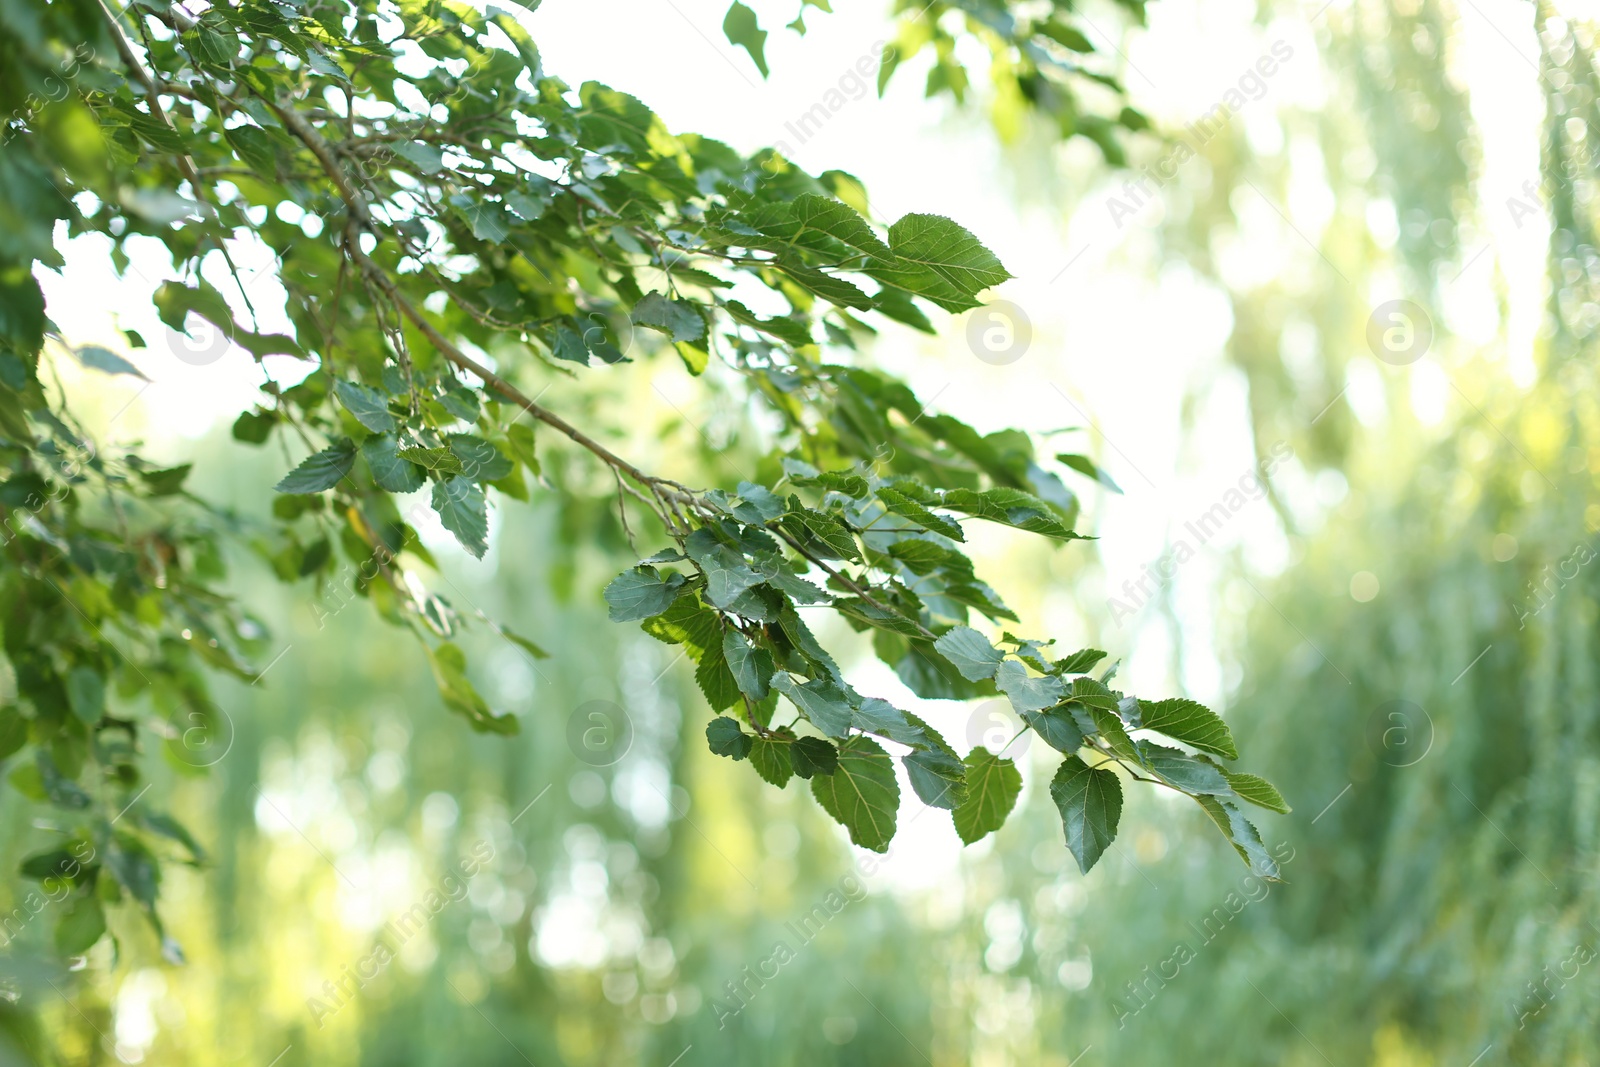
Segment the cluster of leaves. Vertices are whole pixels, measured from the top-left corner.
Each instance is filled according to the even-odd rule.
[[[1020,4],[1005,0],[896,0],[895,11],[900,16],[896,37],[881,57],[877,83],[880,96],[899,67],[926,51],[933,57],[924,83],[927,98],[947,94],[965,103],[972,77],[956,46],[964,35],[986,47],[990,56],[989,76],[999,106],[1035,112],[1055,126],[1060,137],[1084,136],[1098,146],[1108,161],[1120,165],[1126,160],[1119,133],[1146,131],[1151,125],[1145,115],[1125,103],[1125,87],[1084,30],[1089,26],[1070,0],[1050,0],[1042,4]],[[753,8],[736,0],[726,13],[723,28],[728,40],[746,50],[764,78],[770,72],[764,50],[768,36]],[[830,0],[802,0],[799,12],[788,28],[804,35],[807,6],[831,12]],[[1131,18],[1143,25],[1147,0],[1117,0]]]
[[[250,660],[263,649],[264,629],[214,590],[225,575],[220,542],[245,536],[241,522],[194,499],[184,488],[190,468],[153,466],[131,450],[102,450],[72,415],[42,353],[54,333],[32,270],[62,265],[51,228],[75,214],[69,197],[77,188],[63,168],[94,165],[95,121],[81,102],[83,93],[108,91],[122,80],[102,62],[114,53],[103,13],[94,1],[44,4],[7,0],[0,4],[0,114],[5,120],[0,161],[0,641],[6,665],[0,679],[0,759],[12,790],[43,807],[34,824],[57,837],[59,845],[21,862],[21,875],[43,884],[16,892],[7,933],[48,903],[55,947],[63,955],[79,954],[104,935],[106,906],[124,902],[149,919],[169,959],[181,955],[162,927],[156,908],[163,860],[198,864],[203,854],[185,827],[143,799],[148,744],[153,740],[173,771],[194,774],[224,753],[231,735],[226,716],[208,697],[208,672],[253,678]],[[84,367],[110,375],[138,374],[125,359],[100,347],[75,352]]]
[[[1004,691],[1065,758],[1055,791],[1072,849],[1087,870],[1114,833],[1121,792],[1110,762],[1196,796],[1255,866],[1267,863],[1234,800],[1279,803],[1269,787],[1208,760],[1234,754],[1224,726],[1197,704],[1133,702],[1085,675],[1098,653],[1046,661],[1043,642],[1008,639],[1004,655],[966,624],[970,610],[997,622],[1015,618],[960,551],[963,516],[1070,541],[1078,500],[1018,430],[982,435],[952,416],[928,412],[903,383],[839,362],[889,320],[932,332],[927,307],[961,312],[1010,275],[971,232],[938,215],[874,224],[859,182],[840,171],[809,176],[769,149],[750,158],[706,137],[673,134],[638,99],[591,82],[575,89],[543,72],[535,44],[512,14],[443,0],[237,0],[196,10],[165,0],[136,0],[119,19],[93,3],[35,6],[0,0],[7,35],[44,42],[19,75],[0,82],[11,100],[60,55],[81,56],[70,94],[9,118],[0,209],[21,228],[5,236],[0,422],[15,477],[0,493],[18,535],[7,544],[5,646],[19,686],[0,719],[1,758],[29,749],[13,784],[92,824],[61,828],[111,858],[147,832],[188,845],[176,823],[135,819],[114,828],[144,730],[179,740],[207,722],[201,664],[252,677],[240,653],[261,631],[211,588],[221,576],[214,538],[249,542],[283,579],[345,587],[422,641],[445,704],[479,731],[513,732],[517,717],[489,707],[452,637],[469,620],[421,580],[434,561],[415,536],[418,510],[431,510],[471,555],[485,554],[491,495],[526,500],[538,486],[566,505],[575,499],[542,470],[550,440],[600,461],[623,507],[674,544],[609,587],[613,613],[687,649],[715,710],[709,742],[779,784],[799,774],[862,845],[886,848],[899,798],[883,740],[907,748],[906,769],[923,800],[952,810],[966,840],[995,830],[1016,799],[1018,771],[982,749],[962,760],[925,723],[853,690],[799,615],[800,606],[828,606],[860,630],[917,694],[958,699]],[[173,338],[202,318],[254,356],[302,359],[310,370],[292,387],[267,379],[261,404],[237,418],[232,436],[245,445],[280,444],[286,455],[270,528],[246,530],[181,492],[185,471],[152,470],[135,456],[50,476],[49,463],[90,446],[38,381],[47,322],[33,267],[59,265],[50,229],[107,236],[119,267],[133,236],[161,241],[183,275],[151,295]],[[523,380],[595,372],[669,350],[696,376],[715,364],[778,417],[779,443],[737,491],[697,490],[638,468],[599,441],[629,424],[628,413],[601,411],[582,428],[525,394]],[[265,328],[229,250],[243,241],[275,257],[292,335]],[[105,866],[153,919],[159,864],[144,845],[144,867]],[[70,491],[19,518],[16,494],[60,483]],[[817,736],[772,721],[781,693]],[[133,370],[116,352],[80,355],[107,373]],[[1141,728],[1193,746],[1195,755],[1127,736]],[[1057,457],[1066,468],[1104,478],[1085,456]]]
[[[907,779],[924,804],[949,810],[962,841],[974,842],[1001,827],[1019,795],[1022,777],[1012,762],[978,745],[963,760],[928,723],[880,698],[863,696],[851,686],[799,614],[801,606],[826,606],[872,638],[874,650],[918,696],[956,699],[1004,694],[1025,724],[1064,757],[1049,790],[1063,818],[1066,844],[1087,872],[1115,837],[1122,804],[1121,783],[1109,764],[1194,797],[1258,874],[1275,878],[1277,867],[1237,805],[1241,799],[1286,812],[1282,798],[1268,782],[1215,762],[1238,756],[1226,723],[1204,706],[1188,700],[1143,701],[1118,693],[1087,674],[1106,654],[1091,648],[1051,661],[1045,642],[1005,634],[999,647],[966,623],[972,610],[996,623],[1017,621],[961,551],[963,519],[989,520],[1063,542],[1078,537],[1047,502],[1009,486],[935,489],[907,475],[881,476],[870,467],[823,473],[799,458],[786,457],[778,487],[742,482],[733,495],[713,490],[697,501],[694,528],[675,531],[680,548],[656,554],[615,579],[604,592],[615,622],[642,620],[644,632],[686,650],[711,709],[737,713],[713,719],[705,731],[712,752],[751,764],[763,779],[781,788],[795,776],[810,780],[815,797],[860,846],[884,852],[895,832],[900,793],[891,759],[879,740],[900,746]],[[774,725],[780,694],[795,713],[789,723]],[[1151,735],[1186,744],[1194,753],[1160,744]]]

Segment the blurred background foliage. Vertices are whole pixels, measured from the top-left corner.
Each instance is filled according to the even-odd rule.
[[[237,733],[210,780],[160,782],[210,850],[207,864],[169,877],[171,925],[190,961],[170,968],[143,929],[122,930],[123,959],[91,958],[86,975],[29,1015],[5,1004],[0,1063],[319,1064],[1153,1064],[1600,1064],[1600,676],[1600,570],[1585,563],[1600,521],[1593,160],[1599,92],[1588,21],[1548,3],[1509,3],[1494,14],[1527,34],[1498,57],[1542,99],[1540,188],[1526,197],[1549,236],[1540,319],[1518,370],[1508,269],[1483,250],[1521,215],[1484,184],[1485,135],[1461,68],[1462,23],[1483,13],[1432,0],[1338,2],[1320,10],[1263,0],[1248,20],[1310,19],[1328,91],[1321,107],[1273,103],[1270,119],[1232,124],[1202,146],[1203,178],[1164,185],[1159,261],[1184,264],[1228,299],[1228,361],[1245,380],[1258,456],[1285,440],[1335,505],[1273,495],[1285,566],[1237,555],[1210,600],[1232,729],[1297,808],[1262,827],[1288,878],[1274,887],[1243,877],[1233,854],[1150,796],[1131,797],[1119,855],[1084,879],[1065,860],[1040,782],[1029,773],[1021,804],[1034,809],[927,885],[882,885],[856,868],[836,829],[799,790],[766,789],[705,753],[701,699],[666,647],[606,622],[597,593],[628,551],[599,488],[591,511],[508,510],[486,563],[445,562],[455,605],[506,619],[553,654],[538,662],[505,645],[476,648],[497,698],[534,694],[520,738],[474,737],[426,700],[426,668],[362,606],[244,576],[238,588],[290,649],[262,686],[216,683]],[[370,952],[378,924],[415,904],[483,840],[495,857],[351,1003],[320,1017],[307,1002]],[[1376,293],[1407,297],[1429,310],[1437,331],[1426,363],[1394,368],[1374,361],[1365,336]],[[1096,560],[1024,552],[1000,562],[1011,575],[1077,597],[1091,641],[1122,649],[1092,589]],[[1023,173],[1051,173],[1060,121],[1010,112],[976,83],[966,107],[988,106]],[[1452,336],[1449,285],[1470,270],[1494,272],[1496,329],[1486,343]],[[633,733],[620,760],[567,742],[574,714],[598,700],[625,708]],[[226,453],[227,468],[200,469],[222,497],[273,477],[216,432],[194,454]],[[736,478],[741,438],[721,423],[673,438]],[[820,904],[830,916],[815,938],[770,976],[775,943]],[[1324,223],[1309,235],[1281,209],[1308,181],[1320,192]],[[3,855],[26,855],[38,835],[11,804],[0,815]],[[1445,414],[1419,417],[1418,380],[1427,364],[1444,368]],[[1161,123],[1126,147],[1132,171],[1168,150]],[[1287,248],[1288,270],[1238,271],[1237,258]],[[1182,677],[1187,623],[1168,612],[1174,675]],[[19,981],[40,923],[7,946]],[[946,707],[955,735],[970,709]]]

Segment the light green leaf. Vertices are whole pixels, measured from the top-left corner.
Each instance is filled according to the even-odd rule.
[[[768,33],[760,28],[755,12],[743,3],[735,0],[727,12],[723,25],[724,32],[730,42],[745,49],[755,63],[764,78],[768,76],[769,71],[764,54],[764,44]]]
[[[635,323],[655,329],[666,334],[675,342],[698,342],[704,338],[706,331],[704,319],[691,305],[681,301],[672,300],[657,291],[645,295],[634,308],[632,318]]]
[[[1194,798],[1224,834],[1254,874],[1261,878],[1273,881],[1279,880],[1280,872],[1278,864],[1265,847],[1256,829],[1234,803],[1208,795],[1202,795]]]
[[[91,667],[80,665],[72,668],[67,674],[66,685],[69,705],[74,715],[84,723],[92,726],[100,722],[105,710],[105,686],[103,677]]]
[[[956,809],[967,797],[968,789],[965,763],[953,753],[942,749],[912,751],[902,759],[914,792],[927,805],[948,810]]]
[[[339,380],[334,383],[334,391],[342,405],[367,429],[379,434],[390,433],[397,429],[398,424],[394,416],[389,412],[387,397],[368,386],[345,380]]]
[[[1043,500],[1024,491],[1006,487],[996,487],[984,491],[953,489],[944,493],[940,502],[943,506],[984,519],[1059,540],[1083,539],[1083,536],[1068,528]]]
[[[971,844],[1001,827],[1014,806],[1021,789],[1021,777],[1012,760],[999,758],[981,746],[973,749],[966,758],[967,797],[953,812],[954,827],[964,843]]]
[[[1062,817],[1067,845],[1084,874],[1090,870],[1115,838],[1122,808],[1122,793],[1119,778],[1111,771],[1090,767],[1076,756],[1068,755],[1060,766],[1051,783],[1050,794]]]
[[[934,641],[934,646],[942,656],[950,662],[965,679],[976,682],[993,678],[1004,659],[1004,654],[993,646],[980,632],[965,626],[956,626]]]
[[[882,747],[868,738],[855,736],[838,745],[838,766],[832,775],[813,777],[812,782],[813,794],[825,810],[846,828],[853,843],[873,851],[886,852],[896,829],[896,819],[899,802],[899,789],[891,759]]]
[[[1062,699],[1063,685],[1060,679],[1050,675],[1030,676],[1026,667],[1016,659],[1006,659],[999,667],[994,678],[997,687],[1006,694],[1015,710],[1020,713],[1039,711],[1054,705]]]
[[[131,375],[145,380],[149,380],[135,365],[108,349],[94,345],[87,345],[76,349],[74,353],[84,366],[112,375]]]
[[[75,894],[66,904],[56,923],[53,936],[56,949],[63,957],[79,956],[88,951],[106,931],[106,923],[102,904],[93,892]]]

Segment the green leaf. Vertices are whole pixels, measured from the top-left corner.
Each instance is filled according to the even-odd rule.
[[[1081,674],[1090,670],[1101,660],[1106,657],[1106,652],[1096,649],[1084,649],[1054,663],[1053,667],[1056,673],[1064,675]]]
[[[891,759],[885,750],[871,739],[855,736],[839,744],[837,768],[831,776],[812,778],[813,794],[824,809],[847,829],[853,844],[878,852],[886,852],[896,829],[896,818],[899,802],[899,788]]]
[[[368,386],[345,380],[339,380],[334,383],[334,391],[341,404],[368,430],[380,434],[391,433],[397,429],[398,423],[389,410],[387,397]]]
[[[1229,840],[1242,859],[1258,877],[1273,881],[1279,880],[1280,872],[1278,864],[1265,847],[1256,829],[1234,803],[1208,795],[1202,795],[1194,798]]]
[[[80,665],[72,668],[67,674],[66,685],[69,705],[74,715],[85,724],[92,726],[100,722],[105,712],[105,689],[104,680],[99,672],[87,666]]]
[[[1040,711],[1054,705],[1062,699],[1063,685],[1060,679],[1050,675],[1030,676],[1026,667],[1016,659],[1006,659],[999,667],[994,677],[997,687],[1006,694],[1017,713]]]
[[[973,749],[966,758],[967,795],[963,802],[953,810],[953,818],[956,830],[964,843],[971,844],[1001,827],[1014,806],[1021,789],[1022,779],[1012,760],[999,758],[981,746]]]
[[[705,731],[709,746],[713,753],[738,761],[750,754],[752,747],[752,738],[744,733],[737,720],[724,716],[719,716],[710,722]]]
[[[605,588],[603,595],[609,606],[609,618],[616,623],[645,619],[662,614],[672,605],[685,581],[684,575],[675,573],[664,580],[654,566],[642,565],[622,573]]]
[[[310,494],[319,493],[333,487],[349,473],[355,461],[355,445],[347,440],[342,440],[329,447],[308,457],[294,470],[277,483],[275,490],[280,493],[299,494]]]
[[[889,511],[918,524],[930,531],[960,542],[965,540],[962,529],[956,522],[932,512],[921,504],[892,487],[883,487],[877,490],[877,496]]]
[[[956,809],[967,797],[968,789],[965,763],[952,752],[941,749],[912,751],[902,758],[913,792],[927,805],[948,810]]]
[[[448,446],[451,452],[460,462],[463,476],[474,482],[493,482],[508,476],[514,468],[514,464],[493,444],[481,438],[466,434],[450,434],[448,440]]]
[[[162,323],[176,331],[183,332],[188,314],[192,312],[200,315],[231,337],[234,329],[232,313],[226,301],[218,291],[207,282],[201,281],[195,288],[176,282],[168,281],[159,286],[152,297]]]
[[[1057,454],[1056,459],[1072,469],[1089,477],[1105,487],[1119,494],[1124,492],[1107,473],[1085,456],[1074,454]]]
[[[1105,741],[1116,755],[1138,763],[1141,755],[1136,745],[1132,742],[1120,717],[1113,711],[1101,707],[1091,706],[1088,713],[1095,730]]]
[[[0,706],[0,760],[6,759],[13,755],[25,745],[28,739],[28,722],[14,705]]]
[[[899,220],[889,229],[889,244],[894,256],[892,264],[873,266],[866,272],[878,280],[926,298],[948,311],[957,312],[979,306],[977,294],[1012,277],[995,256],[968,230],[946,217],[924,214],[910,214]]]
[[[394,153],[414,165],[425,175],[438,174],[444,167],[444,160],[441,150],[430,144],[419,142],[396,142],[391,147]]]
[[[464,469],[459,458],[447,447],[430,448],[416,447],[397,448],[396,454],[399,458],[422,467],[433,473],[459,475],[464,473]]]
[[[87,345],[75,349],[74,353],[84,366],[111,375],[130,375],[147,381],[149,380],[135,365],[113,352],[101,346]]]
[[[1010,487],[996,487],[982,491],[955,489],[945,492],[940,501],[943,506],[987,520],[1059,540],[1084,539],[1081,535],[1064,525],[1046,502],[1031,494]]]
[[[723,636],[723,655],[741,692],[754,703],[766,699],[774,672],[773,656],[765,649],[752,647],[737,631],[730,629]]]
[[[1056,42],[1073,51],[1081,53],[1093,53],[1095,50],[1091,42],[1078,30],[1055,19],[1050,19],[1037,27],[1036,32]]]
[[[1122,792],[1119,778],[1111,771],[1090,767],[1076,756],[1069,754],[1058,769],[1050,785],[1050,794],[1062,817],[1067,845],[1083,873],[1089,872],[1115,837],[1122,809]]]
[[[721,640],[711,640],[699,660],[695,675],[696,681],[714,711],[721,711],[740,702],[742,693],[726,659]],[[720,621],[717,625],[720,632]]]
[[[708,529],[696,530],[686,541],[686,551],[706,577],[706,598],[718,608],[727,609],[746,591],[762,582],[764,578],[746,563],[742,553],[718,542]]]
[[[852,257],[867,257],[887,263],[894,261],[894,253],[853,208],[836,199],[808,193],[786,203],[770,204],[746,217],[745,221],[759,231],[795,247],[836,258],[841,254]]]
[[[813,725],[829,736],[842,738],[847,735],[852,723],[852,709],[842,692],[823,679],[813,679],[802,684],[797,682],[787,672],[779,671],[772,678],[770,686],[789,699]]]
[[[424,647],[442,698],[450,710],[466,718],[475,731],[512,735],[518,732],[518,721],[510,714],[494,715],[466,676],[466,660],[464,654],[454,644],[442,643],[434,648]]]
[[[658,292],[652,292],[645,295],[634,307],[632,317],[635,323],[666,333],[675,342],[697,342],[704,338],[706,332],[705,323],[699,312],[690,304],[670,299]]]
[[[795,774],[804,779],[811,779],[817,776],[829,776],[835,774],[838,764],[838,751],[834,744],[821,738],[801,737],[796,740],[791,747],[790,757]]]
[[[1063,708],[1050,708],[1040,711],[1025,711],[1020,713],[1023,720],[1051,747],[1067,755],[1075,754],[1083,743],[1083,734],[1071,716]]]
[[[1219,769],[1235,793],[1242,799],[1281,814],[1289,814],[1292,810],[1276,787],[1264,778],[1252,774],[1233,772],[1225,768]]]
[[[980,632],[965,626],[957,626],[943,634],[934,642],[934,646],[943,657],[954,665],[963,678],[975,682],[994,678],[998,669],[1004,658],[1004,654],[993,646]]]
[[[760,28],[755,12],[743,3],[735,0],[724,18],[723,29],[729,41],[747,51],[765,79],[770,72],[764,55],[764,44],[768,33]]]
[[[487,548],[487,511],[485,495],[481,487],[463,476],[455,476],[434,484],[431,499],[432,507],[439,515],[442,523],[468,552],[477,558],[482,558]]]
[[[72,897],[66,904],[56,922],[53,936],[57,952],[64,957],[78,956],[88,951],[106,932],[106,923],[102,903],[93,892],[81,892]]]
[[[389,436],[376,436],[367,439],[361,446],[361,454],[367,463],[375,484],[386,491],[397,493],[409,493],[421,488],[427,478],[415,464],[399,457],[396,438]]]
[[[231,431],[234,439],[251,444],[262,444],[267,440],[277,420],[274,414],[268,411],[245,411],[235,421]]]
[[[1139,744],[1144,765],[1174,786],[1191,794],[1232,795],[1233,789],[1218,767],[1177,750],[1142,740]]]
[[[748,757],[759,775],[766,781],[779,788],[784,788],[794,773],[791,758],[792,742],[776,741],[761,737],[754,737]]]
[[[1177,698],[1153,702],[1139,701],[1140,727],[1160,733],[1206,752],[1232,760],[1237,759],[1238,755],[1230,730],[1224,721],[1207,707],[1191,700]]]
[[[182,491],[183,484],[192,469],[192,464],[184,464],[176,467],[157,469],[139,470],[139,476],[146,484],[152,496],[166,496],[175,495]]]

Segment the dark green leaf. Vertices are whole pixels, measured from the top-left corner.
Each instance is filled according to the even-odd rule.
[[[709,746],[713,753],[730,758],[736,761],[744,759],[752,750],[752,738],[744,733],[737,720],[724,716],[719,716],[710,722],[705,731]]]
[[[310,494],[323,492],[337,484],[348,474],[354,464],[355,446],[351,441],[344,440],[306,458],[298,467],[283,478],[275,487],[277,492],[295,494]]]
[[[1068,755],[1059,768],[1050,785],[1050,794],[1062,817],[1067,845],[1083,873],[1088,872],[1115,838],[1122,808],[1122,794],[1120,782],[1114,772],[1090,767],[1074,755]]]
[[[1021,712],[1022,719],[1051,747],[1067,755],[1075,754],[1083,743],[1083,734],[1071,716],[1063,708],[1052,708],[1039,711]]]
[[[446,529],[455,535],[459,543],[473,556],[481,559],[487,550],[487,508],[483,489],[462,475],[434,483],[431,503]]]
[[[834,774],[838,763],[838,750],[832,743],[821,738],[801,737],[795,741],[791,747],[790,757],[795,774],[804,779],[810,779],[818,775],[827,776]]]
[[[674,573],[664,580],[653,566],[641,565],[623,573],[609,583],[603,594],[609,606],[609,616],[613,622],[637,621],[662,614],[672,605],[685,581],[683,575]]]
[[[1212,711],[1195,701],[1180,698],[1153,702],[1139,701],[1142,728],[1158,732],[1206,752],[1232,760],[1239,757],[1229,729],[1224,721]]]
[[[361,454],[366,461],[375,483],[388,492],[407,493],[419,490],[427,478],[418,466],[400,457],[396,439],[390,436],[369,437],[361,446]]]

